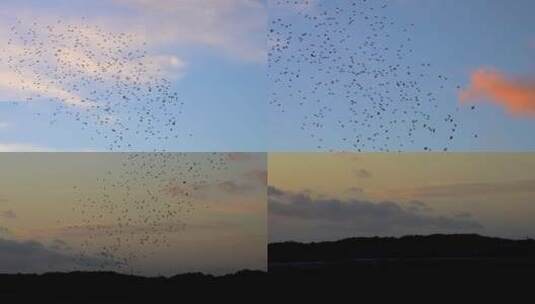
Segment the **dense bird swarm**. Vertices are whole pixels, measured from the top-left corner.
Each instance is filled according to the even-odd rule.
[[[78,255],[79,264],[95,263],[93,257],[97,257],[97,265],[86,265],[103,269],[114,269],[131,270],[136,263],[149,258],[157,252],[173,245],[172,240],[173,235],[186,229],[185,219],[197,210],[208,207],[195,199],[195,193],[217,182],[228,168],[229,154],[221,153],[129,153],[124,155],[120,170],[109,170],[97,180],[97,188],[88,190],[82,186],[74,186],[79,198],[74,210],[81,216],[81,223],[68,228],[73,231],[81,230],[85,237]]]
[[[432,63],[416,57],[412,44],[414,37],[415,24],[402,25],[388,14],[388,1],[343,1],[273,0],[272,5],[274,13],[269,23],[268,36],[269,45],[268,68],[271,87],[270,104],[282,112],[292,113],[300,117],[300,129],[311,138],[319,150],[333,150],[372,151],[436,150],[447,151],[462,126],[458,118],[459,109],[454,105],[449,113],[439,108],[439,95],[449,89],[460,89],[459,85],[453,85],[447,76],[433,71]]]
[[[21,93],[19,99],[27,101],[49,101],[55,105],[55,110],[49,114],[51,123],[62,122],[71,119],[79,123],[80,127],[88,132],[91,139],[103,141],[109,150],[136,150],[136,141],[155,147],[154,151],[162,151],[161,147],[166,143],[180,140],[178,125],[183,106],[171,83],[160,68],[161,62],[157,56],[150,56],[147,51],[147,45],[137,35],[111,32],[83,21],[79,24],[71,24],[59,20],[52,24],[31,23],[19,21],[9,29],[9,38],[4,46],[3,63],[9,70],[13,79],[12,87]]]

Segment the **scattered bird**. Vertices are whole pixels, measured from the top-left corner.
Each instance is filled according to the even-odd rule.
[[[225,153],[122,153],[120,169],[109,170],[102,176],[97,179],[97,187],[86,188],[82,185],[74,185],[72,189],[77,193],[78,199],[72,208],[81,218],[81,222],[67,229],[81,231],[84,235],[84,240],[80,246],[77,258],[78,263],[95,260],[88,258],[96,256],[100,258],[98,265],[91,265],[104,270],[117,269],[131,272],[137,263],[149,258],[161,249],[173,246],[172,239],[173,234],[182,232],[187,228],[186,219],[197,210],[208,207],[195,200],[197,192],[203,190],[209,185],[217,182],[229,167],[230,154]]]
[[[396,21],[388,11],[388,2],[359,0],[345,1],[319,1],[312,7],[312,2],[305,0],[273,0],[274,12],[269,20],[268,39],[269,44],[268,61],[268,72],[271,85],[270,104],[279,111],[295,113],[302,118],[298,121],[300,128],[315,144],[318,149],[333,151],[333,147],[340,147],[344,150],[386,152],[419,149],[427,151],[441,150],[446,151],[455,139],[461,126],[457,107],[448,113],[438,106],[440,94],[452,85],[448,75],[433,71],[432,63],[421,58],[415,58],[415,52],[412,46],[414,24],[403,25]]]
[[[9,36],[3,49],[2,63],[14,76],[11,86],[21,92],[20,102],[47,101],[53,105],[54,111],[35,114],[50,117],[50,124],[72,120],[86,131],[92,140],[103,142],[106,148],[111,151],[139,150],[139,142],[154,148],[148,151],[162,151],[166,143],[175,142],[180,139],[179,121],[184,105],[168,80],[154,56],[148,54],[146,42],[141,41],[137,35],[106,30],[99,26],[88,24],[84,17],[79,23],[70,23],[60,20],[50,24],[17,20],[15,24],[9,28]]]

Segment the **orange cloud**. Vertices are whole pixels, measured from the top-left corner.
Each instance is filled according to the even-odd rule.
[[[470,86],[466,89],[462,90],[459,97],[462,103],[475,102],[483,102],[487,101],[496,103],[506,108],[509,113],[520,116],[535,116],[535,79],[514,79],[506,77],[503,73],[493,69],[478,69],[472,73]]]

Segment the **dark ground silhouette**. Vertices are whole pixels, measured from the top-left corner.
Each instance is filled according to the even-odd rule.
[[[312,299],[328,295],[351,294],[357,297],[392,298],[408,297],[412,299],[421,298],[428,303],[446,299],[450,302],[463,302],[469,297],[479,301],[489,298],[496,300],[500,295],[509,302],[516,296],[531,292],[535,273],[535,240],[511,240],[487,237],[471,234],[452,235],[409,236],[398,238],[352,238],[330,242],[303,243],[289,242],[270,244],[268,248],[270,287],[277,291],[305,294]]]
[[[268,272],[256,271],[243,271],[223,276],[215,276],[200,274],[183,274],[168,278],[160,277],[149,278],[106,272],[47,273],[42,275],[20,274],[0,274],[0,303],[40,302],[65,303],[175,303],[194,300],[229,301],[245,300],[250,303],[268,299],[274,301],[296,299],[299,303],[306,299],[323,300],[330,304],[333,300],[374,298],[421,299],[429,303],[443,300],[463,302],[469,298],[480,302],[484,299],[502,299],[513,303],[514,298],[531,292],[535,273],[535,240],[510,240],[472,235],[432,235],[395,238],[354,238],[331,242],[323,242],[306,244],[293,242],[275,243],[268,246]]]
[[[55,303],[176,303],[180,300],[197,299],[217,299],[223,297],[237,295],[246,296],[255,292],[266,285],[266,272],[258,271],[242,271],[224,276],[215,276],[198,273],[193,273],[178,275],[171,277],[145,277],[120,274],[112,272],[88,272],[48,273],[40,275],[24,274],[0,274],[0,303],[14,303],[43,301]],[[1,299],[10,299],[5,302]]]
[[[274,243],[269,245],[269,261],[270,265],[281,263],[348,261],[360,259],[363,261],[367,259],[408,258],[497,258],[506,257],[510,258],[535,257],[535,240],[528,239],[524,240],[513,240],[480,236],[476,234],[452,234],[448,235],[440,234],[425,236],[406,236],[398,238],[388,237],[352,238],[329,242],[304,243],[292,242]]]

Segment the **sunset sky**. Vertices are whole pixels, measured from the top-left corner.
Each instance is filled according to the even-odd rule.
[[[0,274],[84,271],[106,271],[152,277],[198,272],[220,276],[243,270],[267,271],[267,244],[286,241],[317,242],[359,237],[471,233],[513,239],[535,238],[535,0],[18,0],[0,2]]]
[[[268,165],[269,169],[269,241],[295,240],[300,241],[323,241],[355,236],[397,236],[409,234],[448,233],[477,233],[485,235],[515,238],[535,237],[535,225],[532,220],[535,215],[535,155],[528,153],[511,154],[475,153],[454,153],[450,154],[432,153],[385,154],[303,153],[274,153],[269,155]]]
[[[223,274],[243,269],[266,269],[266,154],[226,153],[212,154],[151,154],[134,160],[128,159],[133,154],[84,153],[2,153],[0,157],[0,266],[0,272],[33,272],[87,270],[110,270],[147,275],[171,275],[188,272]],[[132,257],[125,267],[101,266],[106,260]],[[221,157],[224,161],[221,168],[213,168],[210,162]],[[166,172],[153,169],[165,161]],[[101,252],[113,253],[113,257],[102,255]]]

